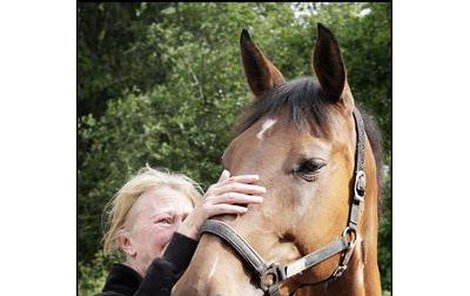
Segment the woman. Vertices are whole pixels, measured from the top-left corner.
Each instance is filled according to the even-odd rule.
[[[244,214],[247,210],[246,205],[261,203],[263,199],[260,195],[266,192],[266,188],[252,184],[258,180],[258,175],[230,176],[229,172],[224,170],[217,183],[211,186],[202,198],[198,185],[193,181],[184,175],[161,171],[146,167],[124,185],[108,204],[105,210],[107,230],[104,236],[104,253],[109,254],[118,251],[125,262],[113,265],[102,291],[102,296],[155,295],[169,295],[172,287],[187,267],[196,248],[202,226],[207,219],[222,214]]]

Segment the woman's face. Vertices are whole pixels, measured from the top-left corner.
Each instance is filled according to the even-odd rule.
[[[137,264],[146,269],[155,258],[162,256],[174,233],[186,217],[193,209],[192,203],[186,195],[169,187],[166,186],[161,188],[148,191],[139,198],[130,213],[129,220],[129,234],[128,239],[134,253],[133,258]]]

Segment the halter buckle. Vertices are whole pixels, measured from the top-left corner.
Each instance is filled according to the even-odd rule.
[[[281,281],[285,279],[285,274],[283,270],[280,265],[281,264],[276,263],[272,263],[274,264],[269,265],[262,273],[260,277],[260,286],[263,291],[268,291],[272,286],[277,284],[281,282]]]
[[[354,193],[354,199],[361,202],[364,201],[365,192],[366,188],[366,176],[364,171],[362,170],[361,170],[357,172],[355,180]]]
[[[332,276],[335,278],[337,278],[341,276],[346,270],[348,266],[345,263],[344,265],[340,265],[334,270],[336,271],[334,271]]]

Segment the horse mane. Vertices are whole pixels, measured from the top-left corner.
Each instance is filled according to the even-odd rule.
[[[258,99],[245,110],[237,122],[232,131],[232,137],[235,138],[259,120],[263,116],[277,113],[282,107],[287,106],[289,113],[289,119],[300,129],[307,125],[312,133],[316,136],[328,138],[332,131],[329,123],[331,115],[331,104],[325,96],[320,91],[320,86],[316,83],[312,77],[302,77],[279,86],[267,92],[262,98]],[[382,216],[382,194],[384,182],[383,181],[383,157],[381,133],[379,128],[372,115],[365,112],[356,103],[356,107],[360,110],[364,120],[364,127],[373,151],[377,169],[376,175],[378,187],[378,205],[379,215]]]

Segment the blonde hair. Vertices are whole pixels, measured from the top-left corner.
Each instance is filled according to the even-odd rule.
[[[179,191],[186,195],[194,207],[200,202],[202,195],[202,190],[199,184],[183,174],[173,173],[166,169],[155,169],[148,166],[143,168],[124,185],[112,198],[106,205],[103,212],[103,227],[104,233],[102,241],[104,255],[109,255],[115,253],[119,253],[124,256],[118,245],[118,241],[119,234],[124,228],[125,224],[128,219],[128,215],[133,206],[142,194],[156,188],[160,188],[166,186]]]

